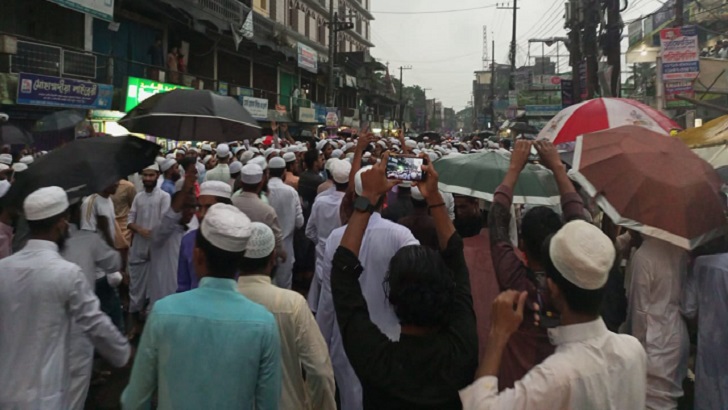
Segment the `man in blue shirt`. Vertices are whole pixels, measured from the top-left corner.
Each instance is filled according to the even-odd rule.
[[[180,179],[181,175],[179,169],[179,165],[176,160],[172,158],[168,158],[160,163],[160,170],[163,176],[163,182],[161,188],[164,192],[167,192],[170,196],[174,196],[175,192],[175,183]]]
[[[169,296],[156,303],[147,322],[138,347],[129,383],[122,395],[121,400],[123,409],[148,408],[153,394],[157,391],[158,409],[243,409],[278,410],[281,385],[280,343],[278,329],[274,316],[263,307],[254,303],[238,292],[233,278],[242,261],[245,249],[252,232],[250,220],[234,206],[216,203],[208,211],[199,230],[194,251],[194,268],[203,277],[197,289]]]
[[[180,248],[178,267],[178,284],[177,293],[184,292],[198,287],[199,278],[195,271],[193,264],[193,253],[195,246],[198,230],[196,229],[185,234],[182,240]],[[200,194],[198,200],[199,208],[197,214],[198,221],[202,223],[208,210],[217,203],[232,204],[231,199],[232,191],[230,185],[221,181],[205,181],[200,187]]]

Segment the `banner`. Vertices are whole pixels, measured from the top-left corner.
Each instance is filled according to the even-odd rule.
[[[561,105],[525,105],[525,112],[527,116],[553,117],[557,115],[561,111],[562,107]]]
[[[337,111],[338,111],[336,107],[328,107],[326,108],[327,112],[325,120],[326,126],[328,128],[338,128],[339,126],[339,119]]]
[[[676,95],[680,95],[691,98],[695,98],[695,92],[691,81],[673,81],[664,83],[665,91],[666,108],[674,108],[692,106],[693,104],[687,101],[678,99]]]
[[[298,41],[298,67],[304,69],[313,73],[318,73],[318,53],[312,48]]]
[[[113,21],[114,0],[48,0],[50,1],[64,7],[88,14],[100,19],[109,21]]]
[[[629,48],[641,41],[643,37],[643,19],[639,19],[633,22],[628,25],[628,30]]]
[[[562,107],[568,107],[574,104],[573,85],[573,80],[561,80],[561,93]]]
[[[241,99],[243,107],[257,120],[267,120],[268,116],[268,100],[254,97],[242,96],[242,99]]]
[[[71,79],[30,74],[20,73],[18,83],[17,103],[21,104],[86,109],[111,109],[113,94],[113,86],[109,85]]]
[[[317,123],[316,110],[312,108],[298,107],[298,112],[297,121],[301,123]]]
[[[176,89],[191,89],[191,88],[174,84],[155,82],[157,81],[134,77],[128,77],[128,84],[126,97],[124,106],[125,111],[130,111],[140,103],[150,97],[156,94],[169,91]]]
[[[326,123],[327,111],[327,107],[326,107],[322,105],[315,105],[316,117],[316,122],[319,123]]]
[[[662,66],[662,77],[664,81],[677,80],[692,80],[698,77],[700,71],[699,52],[697,31],[695,26],[685,26],[681,27],[665,29],[660,31]]]

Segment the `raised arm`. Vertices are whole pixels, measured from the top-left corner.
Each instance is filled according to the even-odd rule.
[[[561,196],[562,210],[564,222],[571,221],[577,219],[585,219],[583,201],[576,191],[575,187],[569,178],[555,146],[549,141],[542,140],[535,142],[536,151],[538,151],[541,164],[552,171]]]

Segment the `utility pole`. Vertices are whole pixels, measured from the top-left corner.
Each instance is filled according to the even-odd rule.
[[[599,14],[599,3],[594,0],[586,0],[584,9],[583,42],[583,50],[586,61],[586,94],[588,100],[592,98],[598,93],[598,54],[597,27],[600,21]]]
[[[424,129],[426,132],[429,128],[428,121],[427,99],[426,94],[426,92],[433,89],[430,88],[423,88],[424,101],[425,105],[424,114]]]
[[[684,14],[684,0],[676,0],[675,5],[675,27],[679,27],[683,26],[684,22],[683,16]]]
[[[566,3],[565,16],[565,28],[569,29],[567,47],[570,57],[569,63],[572,68],[572,102],[575,104],[581,101],[581,67],[583,58],[581,47],[581,30],[583,26],[583,9],[581,0],[571,0]]]
[[[399,97],[399,117],[400,127],[405,128],[403,127],[404,117],[404,112],[403,89],[403,70],[412,70],[412,66],[408,65],[399,67],[400,72]]]
[[[509,90],[515,90],[515,82],[516,60],[516,46],[517,24],[517,0],[514,0],[512,7],[504,4],[502,5],[497,4],[497,9],[505,9],[512,10],[513,14],[512,41],[511,41],[509,58],[510,60],[511,69],[509,81]]]
[[[490,124],[492,129],[495,130],[496,126],[495,127],[496,120],[495,109],[496,93],[495,95],[496,74],[495,49],[495,42],[493,38],[491,46],[492,57],[491,64],[490,95],[491,93],[490,103],[490,111],[491,119]],[[473,108],[473,116],[474,114],[474,106]]]
[[[623,23],[620,16],[620,0],[609,0],[607,8],[607,29],[605,51],[607,58],[607,63],[612,69],[610,81],[610,97],[621,97],[621,35],[623,27]]]
[[[338,13],[334,11],[334,7],[333,0],[330,1],[329,16],[329,20],[326,24],[329,28],[329,68],[328,89],[329,93],[327,101],[330,107],[334,107],[336,103],[335,100],[336,95],[335,84],[335,63],[337,51],[338,33],[340,31],[350,30],[354,28],[354,24],[347,21],[338,21]]]

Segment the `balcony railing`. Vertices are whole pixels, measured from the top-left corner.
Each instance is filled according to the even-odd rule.
[[[243,3],[237,0],[187,0],[188,2],[193,4],[200,9],[205,11],[221,19],[229,22],[242,23],[245,7]]]

